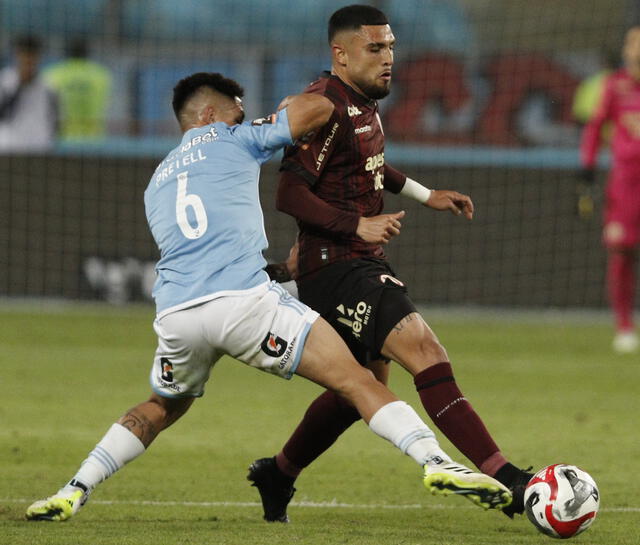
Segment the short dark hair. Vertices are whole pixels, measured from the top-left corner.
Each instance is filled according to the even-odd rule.
[[[237,97],[242,98],[244,94],[243,88],[235,81],[225,77],[219,73],[199,72],[180,80],[173,89],[173,95],[172,106],[177,119],[186,102],[202,87],[207,87],[231,98]]]
[[[42,41],[36,36],[28,34],[24,34],[16,37],[13,42],[14,46],[17,50],[37,54],[42,50]]]
[[[356,30],[365,25],[384,25],[389,24],[387,17],[382,11],[372,6],[366,5],[350,5],[340,9],[333,13],[329,20],[328,27],[328,39],[330,44],[337,32],[344,30]]]

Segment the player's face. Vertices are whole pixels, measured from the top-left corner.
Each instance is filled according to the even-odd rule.
[[[338,57],[349,83],[357,90],[372,99],[378,99],[386,97],[390,91],[392,69],[394,53],[395,38],[389,25],[366,25],[357,30],[344,34],[342,57]]]
[[[623,58],[627,67],[631,67],[640,68],[640,27],[634,27],[627,32],[623,48]]]

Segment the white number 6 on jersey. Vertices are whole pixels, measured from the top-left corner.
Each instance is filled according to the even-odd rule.
[[[195,239],[199,238],[206,232],[208,225],[208,221],[205,208],[201,199],[195,194],[187,194],[188,173],[186,171],[178,174],[177,180],[176,216],[178,225],[187,239]],[[190,224],[187,215],[187,209],[191,207],[195,215],[196,223],[195,227]]]

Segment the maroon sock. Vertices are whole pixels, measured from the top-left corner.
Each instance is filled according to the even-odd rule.
[[[361,418],[357,410],[337,394],[330,391],[326,391],[314,400],[307,410],[302,420],[281,451],[276,457],[276,461],[280,470],[284,473],[293,477],[297,477],[301,470],[309,465],[334,443],[340,435],[354,423]]]
[[[414,381],[422,403],[425,409],[435,424],[457,448],[461,452],[486,474],[493,475],[507,461],[502,455],[480,418],[460,391],[455,381],[450,363],[442,362],[429,367],[416,375]]]

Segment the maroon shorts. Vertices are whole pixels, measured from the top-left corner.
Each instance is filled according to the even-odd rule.
[[[634,247],[640,243],[640,172],[618,168],[613,170],[607,184],[605,195],[605,202],[603,240],[607,247]]]
[[[385,261],[371,258],[360,258],[328,265],[298,283],[298,287],[300,300],[321,314],[344,340],[357,361],[362,365],[367,365],[370,361],[382,359],[381,349],[388,334],[404,317],[416,311],[415,306],[409,298],[404,284],[396,278],[393,271]]]

